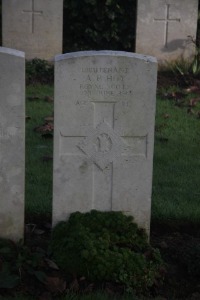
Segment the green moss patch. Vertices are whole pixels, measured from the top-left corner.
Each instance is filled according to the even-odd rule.
[[[84,214],[77,212],[72,214],[67,222],[61,222],[53,229],[51,245],[54,257],[56,261],[66,276],[76,276],[77,278],[84,277],[93,282],[111,282],[117,284],[122,285],[126,291],[143,292],[147,292],[154,286],[161,282],[163,277],[163,265],[161,257],[158,250],[152,248],[148,242],[146,233],[135,224],[132,217],[123,215],[121,212],[106,212],[93,211]]]

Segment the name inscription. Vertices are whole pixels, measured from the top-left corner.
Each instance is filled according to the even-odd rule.
[[[127,83],[126,77],[129,72],[129,68],[125,67],[126,68],[121,68],[113,67],[115,68],[102,67],[94,68],[86,67],[80,69],[82,76],[82,82],[79,86],[80,91],[80,95],[88,97],[98,96],[106,98],[107,96],[111,97],[131,95],[133,92],[132,88]],[[76,105],[84,105],[85,102],[81,100],[82,101],[77,101]]]

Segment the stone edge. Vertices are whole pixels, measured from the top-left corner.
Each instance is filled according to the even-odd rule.
[[[0,47],[0,53],[11,55],[20,57],[25,58],[25,53],[21,51],[9,48],[4,47]]]
[[[116,57],[114,56],[133,58],[139,59],[141,60],[145,60],[146,62],[157,63],[157,61],[156,57],[146,55],[135,53],[127,52],[123,51],[119,51],[105,50],[96,51],[90,50],[92,51],[81,51],[68,53],[56,55],[55,58],[55,62],[73,58],[85,57],[94,56],[111,56]]]

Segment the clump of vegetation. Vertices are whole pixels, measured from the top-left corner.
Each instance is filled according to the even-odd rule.
[[[144,292],[149,292],[150,288],[162,282],[164,272],[163,263],[159,251],[151,247],[148,242],[146,233],[135,224],[131,216],[126,216],[120,212],[106,212],[93,211],[84,214],[77,212],[72,214],[67,222],[61,222],[53,229],[51,245],[54,258],[66,276],[76,276],[77,278],[84,277],[88,280],[96,283],[109,282],[116,284],[122,285],[126,291],[139,293]]]
[[[46,277],[45,273],[42,269],[43,264],[44,252],[41,250],[33,251],[28,247],[24,245],[20,242],[15,244],[15,243],[9,240],[5,239],[0,239],[0,289],[8,290],[18,287],[22,286],[27,282],[27,278],[31,283],[31,281],[38,282],[44,282]]]
[[[53,64],[41,59],[35,58],[35,59],[28,61],[26,61],[26,82],[29,86],[29,84],[34,84],[38,83],[43,84],[53,84],[54,78],[54,68]]]
[[[200,35],[198,35],[196,41],[192,36],[188,36],[188,43],[194,44],[193,45],[195,49],[193,58],[188,60],[181,58],[164,66],[164,69],[161,69],[161,71],[170,72],[174,75],[178,84],[178,85],[183,86],[193,85],[195,80],[199,79],[200,71]]]

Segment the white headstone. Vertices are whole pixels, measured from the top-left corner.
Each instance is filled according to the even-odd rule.
[[[54,142],[54,180],[53,203],[53,224],[66,219],[70,213],[77,211],[85,212],[94,209],[102,211],[122,211],[128,214],[133,215],[138,224],[149,231],[151,204],[152,170],[153,154],[157,67],[156,58],[124,52],[104,51],[86,51],[57,56],[55,62],[55,119]]]
[[[19,51],[0,47],[0,120],[0,202],[0,237],[11,238],[9,239],[18,240],[23,238],[24,224],[24,176],[25,172],[24,168],[25,162],[25,60],[24,53]]]
[[[138,0],[137,11],[136,49],[136,52],[155,56],[161,64],[162,63],[168,62],[179,59],[190,59],[194,56],[195,50],[194,43],[191,42],[191,36],[194,40],[196,38],[198,11],[198,0]]]
[[[57,54],[62,52],[63,17],[63,0],[2,0],[2,24],[3,32],[2,34],[3,46],[13,48],[24,51],[27,59],[39,58],[48,60],[53,58]]]

